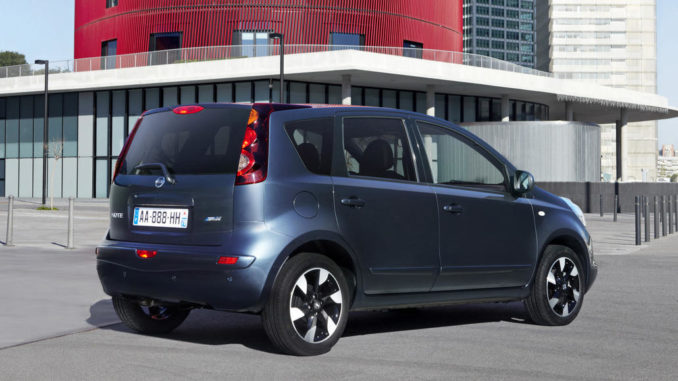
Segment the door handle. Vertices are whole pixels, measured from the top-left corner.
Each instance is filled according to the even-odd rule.
[[[360,208],[364,206],[365,206],[366,202],[363,200],[359,198],[355,197],[352,197],[348,198],[344,198],[340,201],[342,205],[354,208]]]
[[[463,208],[461,205],[457,204],[451,204],[443,206],[443,210],[446,212],[448,212],[454,214],[460,214],[463,212]]]

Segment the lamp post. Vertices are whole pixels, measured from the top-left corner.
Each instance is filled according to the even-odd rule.
[[[280,45],[280,97],[279,101],[282,103],[285,103],[284,93],[285,95],[284,86],[284,34],[280,33],[270,33],[269,36],[270,39],[279,39]]]
[[[42,183],[42,205],[46,205],[47,181],[47,167],[48,145],[47,141],[48,137],[48,87],[49,65],[49,60],[35,60],[35,65],[45,65],[45,77],[44,100],[44,111],[43,146],[43,160]]]

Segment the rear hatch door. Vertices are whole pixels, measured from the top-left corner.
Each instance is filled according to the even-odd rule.
[[[226,233],[233,229],[233,195],[239,157],[251,107],[243,105],[207,105],[160,109],[146,114],[130,136],[127,151],[123,150],[116,176],[111,187],[110,199],[111,207],[110,239],[148,243],[192,245],[222,245]]]

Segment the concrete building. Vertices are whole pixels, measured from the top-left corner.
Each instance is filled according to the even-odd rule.
[[[656,11],[655,0],[537,0],[537,19],[538,69],[552,72],[559,78],[598,83],[606,86],[629,89],[647,93],[656,93],[657,86],[656,73]],[[622,114],[618,119],[619,125],[601,125],[601,170],[605,178],[613,181],[620,176],[623,181],[655,181],[657,177],[656,167],[657,157],[657,122],[630,123],[624,127],[626,117]],[[623,152],[624,161],[618,164],[616,152],[620,147]],[[576,113],[573,118],[580,120]]]
[[[535,0],[463,0],[464,38],[464,52],[487,56],[531,68],[535,67],[536,40],[535,31]]]
[[[667,157],[671,157],[675,156],[675,149],[673,145],[674,144],[663,144],[660,152],[660,156]]]
[[[328,25],[314,21],[324,17],[337,21],[332,30],[311,34],[324,37],[324,44],[285,44],[285,102],[381,106],[417,111],[458,123],[493,122],[495,131],[480,131],[481,125],[469,126],[516,164],[551,181],[597,181],[600,155],[589,147],[600,139],[598,128],[592,124],[559,122],[573,119],[594,123],[613,123],[623,115],[625,123],[676,117],[678,110],[669,107],[667,99],[658,95],[564,79],[505,61],[461,53],[461,35],[442,23],[435,23],[437,14],[421,13],[418,0],[399,1],[398,15],[379,8],[342,10],[333,2],[323,2],[325,9],[309,1],[272,13],[275,4],[243,2],[238,17],[250,15],[252,19],[230,31],[232,4],[209,0],[192,1],[190,9],[204,11],[203,16],[217,16],[223,7],[223,15],[205,25],[203,17],[175,20],[175,7],[147,9],[149,2],[129,0],[98,11],[75,19],[84,27],[101,25],[116,17],[139,18],[139,28],[95,27],[81,40],[76,37],[76,44],[99,49],[105,55],[51,63],[60,73],[50,74],[49,120],[48,143],[63,150],[61,160],[50,159],[48,172],[54,176],[54,197],[106,198],[114,163],[130,129],[145,109],[201,102],[279,102],[279,50],[275,41],[257,41],[257,33],[273,30],[289,30],[291,22],[298,26],[300,20],[324,28]],[[38,197],[42,196],[43,98],[44,78],[33,65],[0,68],[0,196]],[[374,41],[383,31],[360,17],[382,12],[403,20],[395,40],[384,40],[385,46],[363,46],[362,41]],[[183,45],[212,25],[219,32],[242,37],[238,45],[196,47]],[[423,23],[449,31],[452,41],[459,41],[459,50],[426,49],[438,43],[434,32],[429,42],[413,24]],[[181,34],[181,49],[157,50],[159,33]],[[143,50],[136,41],[155,41],[156,51]],[[422,48],[404,48],[405,41],[420,40]],[[333,11],[353,12],[344,18],[332,19]],[[366,2],[367,6],[386,6],[384,2]],[[84,2],[87,12],[98,3]],[[281,18],[293,10],[296,18]],[[461,11],[457,21],[448,24],[461,26]],[[119,53],[130,47],[131,54]],[[159,41],[169,45],[172,39]],[[126,35],[136,30],[139,35]]]

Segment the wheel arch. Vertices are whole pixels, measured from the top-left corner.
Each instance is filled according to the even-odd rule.
[[[557,245],[566,247],[572,250],[581,262],[585,276],[586,282],[584,283],[588,285],[588,279],[590,271],[589,265],[588,250],[584,241],[579,237],[573,233],[568,231],[558,231],[551,235],[548,240],[546,240],[540,251],[539,262],[543,258],[546,247]],[[536,270],[535,275],[536,277]]]
[[[359,269],[359,263],[355,254],[339,235],[333,232],[315,231],[303,235],[293,240],[281,251],[268,275],[266,283],[260,304],[263,305],[268,297],[274,282],[286,261],[295,256],[301,253],[308,252],[324,255],[334,261],[342,270],[351,288],[351,305],[361,285],[361,275]]]

